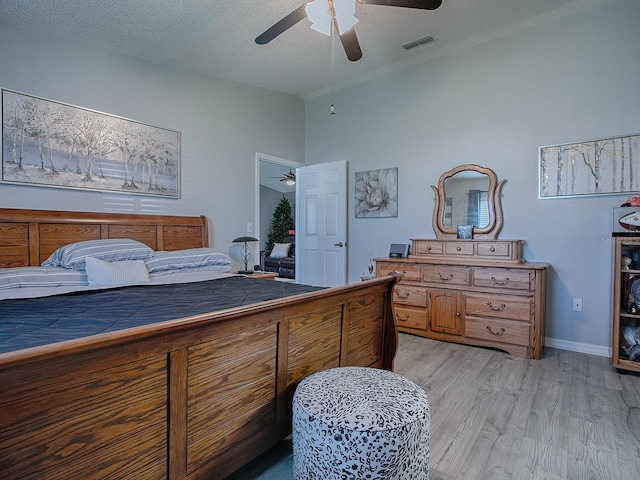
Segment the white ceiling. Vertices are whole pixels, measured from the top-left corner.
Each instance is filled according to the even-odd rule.
[[[355,16],[360,20],[355,27],[364,55],[359,62],[348,62],[338,40],[335,46],[335,80],[331,79],[331,42],[329,38],[310,29],[310,22],[305,19],[265,46],[254,44],[255,37],[302,4],[302,0],[1,0],[0,5],[0,24],[42,35],[209,75],[309,98],[330,91],[332,83],[338,88],[357,83],[389,71],[449,53],[603,3],[609,0],[443,0],[442,6],[434,11],[357,4]],[[428,35],[434,37],[436,42],[407,51],[401,45]]]

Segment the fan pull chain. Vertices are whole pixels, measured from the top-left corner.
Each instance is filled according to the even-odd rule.
[[[335,19],[332,19],[331,26],[331,87],[331,98],[330,115],[335,115],[336,111],[334,106],[335,76],[334,72],[335,42]]]

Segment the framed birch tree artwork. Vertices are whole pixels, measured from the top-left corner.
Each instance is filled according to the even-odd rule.
[[[2,89],[2,182],[38,186],[180,198],[180,132],[153,126],[105,113]]]
[[[640,134],[582,142],[539,147],[539,199],[550,198],[634,192],[640,190]]]

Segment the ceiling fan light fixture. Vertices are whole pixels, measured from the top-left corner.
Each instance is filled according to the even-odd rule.
[[[311,28],[328,36],[330,35],[331,25],[331,17],[329,13],[329,8],[327,0],[315,0],[306,4],[305,8],[307,16],[312,23]]]
[[[353,62],[360,60],[363,55],[354,26],[359,21],[354,17],[356,0],[309,0],[282,18],[261,34],[255,38],[255,43],[259,45],[267,44],[292,27],[307,18],[312,22],[312,28],[332,38],[332,56],[333,54],[333,37],[338,36],[348,59]],[[422,10],[435,10],[442,4],[443,0],[357,0],[360,5],[381,5]],[[336,31],[340,35],[333,35]]]
[[[291,186],[295,185],[296,182],[295,179],[291,178],[287,178],[284,183],[289,186]]]
[[[334,7],[339,34],[342,34],[351,28],[359,21],[354,17],[355,9],[355,0],[334,0]]]
[[[312,23],[312,29],[329,36],[331,35],[332,9],[335,17],[339,34],[342,34],[354,26],[359,21],[354,17],[355,9],[355,0],[314,0],[306,4],[305,9],[307,16]]]

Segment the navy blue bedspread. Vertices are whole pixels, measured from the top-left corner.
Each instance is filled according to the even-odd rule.
[[[133,286],[104,290],[82,292],[32,299],[11,299],[0,301],[0,353],[6,352],[109,332],[241,306],[318,290],[322,288],[291,283],[245,277],[229,277],[209,281],[181,284]]]

